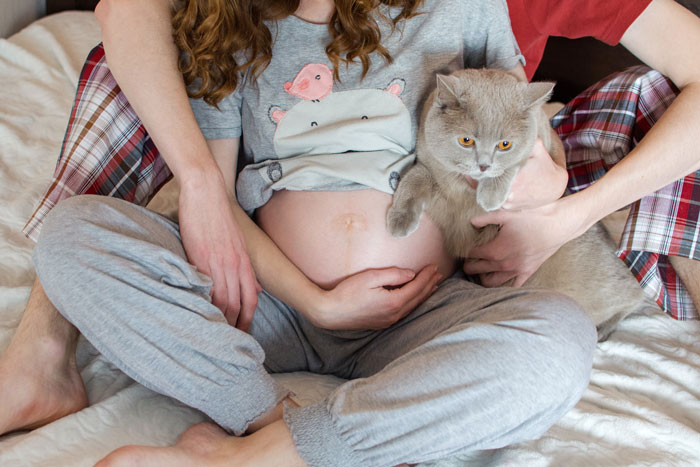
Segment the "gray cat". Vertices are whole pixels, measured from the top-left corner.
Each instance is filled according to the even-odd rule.
[[[460,70],[448,76],[437,75],[437,89],[429,96],[423,109],[416,150],[417,161],[399,182],[386,218],[389,233],[398,237],[407,236],[416,229],[423,210],[441,227],[448,252],[464,258],[473,247],[488,242],[496,236],[499,227],[492,225],[476,230],[469,221],[474,217],[499,208],[504,204],[512,186],[514,177],[527,160],[539,135],[553,158],[564,153],[563,145],[550,125],[542,107],[551,94],[554,83],[523,83],[503,70]],[[631,273],[613,253],[614,245],[601,226],[596,224],[583,235],[565,245],[539,268],[524,285],[531,287],[543,287],[553,289],[570,296],[580,303],[592,318],[598,329],[599,340],[606,339],[621,319],[649,303]],[[469,178],[479,182],[476,190]]]

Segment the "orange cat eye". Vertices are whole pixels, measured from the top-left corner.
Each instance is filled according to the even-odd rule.
[[[499,142],[497,146],[499,150],[507,150],[511,148],[512,146],[512,142],[510,141],[505,140],[500,142]]]
[[[464,147],[466,147],[470,146],[474,144],[474,140],[472,138],[466,137],[460,137],[458,140],[460,145]]]

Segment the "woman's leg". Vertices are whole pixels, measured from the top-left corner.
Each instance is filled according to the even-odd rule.
[[[40,283],[36,280],[20,323],[8,347],[0,357],[0,434],[20,429],[33,429],[79,410],[88,405],[84,386],[76,367],[75,356],[75,348],[78,332],[69,322],[58,313],[46,296]]]
[[[34,256],[35,267],[48,296],[58,309],[102,354],[135,380],[158,392],[175,398],[206,413],[222,426],[237,434],[243,433],[250,423],[277,405],[288,392],[277,385],[263,368],[264,350],[252,336],[229,325],[220,311],[210,303],[209,292],[211,281],[187,262],[176,224],[157,214],[124,201],[95,196],[81,196],[62,201],[47,217]],[[289,369],[304,369],[307,360],[302,347],[293,345],[296,335],[285,319],[274,321],[273,316],[284,316],[289,311],[278,309],[275,301],[263,292],[255,316],[277,325],[266,329],[286,338]]]
[[[422,305],[389,329],[360,338],[365,344],[351,356],[349,365],[345,365],[346,356],[340,355],[338,364],[350,369],[348,376],[357,378],[342,385],[323,402],[307,407],[286,409],[284,418],[293,433],[300,456],[311,465],[338,466],[390,465],[428,461],[469,451],[498,448],[540,436],[578,401],[588,384],[596,341],[596,331],[588,316],[571,300],[555,293],[508,288],[485,289],[457,278],[450,278]]]
[[[104,465],[226,465],[255,466],[298,465],[297,454],[309,466],[390,466],[404,462],[417,463],[479,449],[491,449],[538,437],[576,403],[587,386],[596,340],[595,328],[586,315],[569,299],[556,294],[515,289],[484,289],[454,278],[445,282],[432,297],[410,315],[383,332],[354,333],[313,330],[304,325],[303,330],[326,365],[335,366],[358,378],[342,385],[325,400],[309,407],[285,409],[284,422],[278,420],[249,437],[232,438],[210,426],[200,425],[188,430],[176,446],[169,448],[127,447],[108,456]]]

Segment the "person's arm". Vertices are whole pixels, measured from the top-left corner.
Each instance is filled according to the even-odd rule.
[[[471,274],[494,273],[484,279],[484,284],[495,286],[515,277],[514,285],[520,285],[550,256],[563,244],[586,231],[590,226],[610,213],[700,168],[696,135],[700,133],[700,19],[672,0],[654,0],[632,24],[622,38],[622,44],[650,66],[667,75],[681,90],[680,95],[638,145],[621,161],[596,183],[582,191],[537,208],[518,211],[497,211],[473,220],[475,225],[498,224],[502,226],[497,238],[490,243],[474,249],[469,255],[480,260],[469,264],[465,269]]]
[[[670,78],[681,91],[673,103],[634,149],[616,165],[598,182],[574,197],[572,207],[579,207],[589,213],[582,226],[587,227],[608,214],[700,168],[700,158],[697,147],[697,137],[700,133],[700,19],[672,0],[654,0],[626,31],[620,42],[645,63]]]
[[[234,188],[239,139],[234,139],[207,140],[212,153],[224,176],[230,203],[230,209],[243,233],[249,256],[257,276],[265,290],[303,314],[316,326],[331,329],[381,329],[389,326],[412,310],[432,293],[440,276],[432,265],[416,274],[407,269],[391,268],[361,272],[347,278],[331,290],[323,290],[311,281],[282,253],[274,242],[247,215],[236,201]],[[241,318],[246,329],[252,319],[253,314],[242,313]],[[403,284],[400,288],[387,289],[383,286],[398,286]]]
[[[171,13],[171,0],[101,0],[94,11],[102,29],[102,39],[108,64],[121,89],[143,122],[174,175],[181,183],[200,178],[207,180],[214,174],[220,175],[197,124],[189,103],[182,76],[178,68],[178,53],[172,38]]]
[[[193,114],[178,65],[178,55],[172,37],[170,0],[101,0],[95,11],[102,30],[102,38],[108,64],[119,85],[140,118],[180,185],[179,210],[182,239],[189,261],[213,280],[212,298],[214,304],[223,311],[230,323],[236,324],[241,307],[247,316],[253,312],[257,303],[257,284],[247,256],[242,234],[229,210],[224,181],[221,173],[213,159]]]

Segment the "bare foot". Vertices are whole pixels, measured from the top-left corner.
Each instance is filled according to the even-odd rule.
[[[78,411],[87,406],[88,402],[83,382],[77,370],[74,355],[65,356],[65,345],[44,339],[27,345],[11,345],[0,358],[0,434],[18,430],[31,430]]]
[[[244,437],[229,436],[217,426],[211,423],[201,423],[193,426],[182,435],[175,446],[169,447],[128,446],[118,449],[99,462],[95,467],[130,467],[134,466],[145,467],[153,466],[184,467],[245,466],[264,467],[269,466],[302,467],[306,465],[297,453],[288,429],[282,420],[278,420],[252,434]]]
[[[175,446],[163,447],[127,446],[114,451],[97,463],[95,467],[117,467],[122,466],[127,467],[134,466],[145,467],[149,466],[188,467],[195,466],[202,467],[222,464],[237,465],[230,463],[232,459],[226,459],[222,455],[230,443],[235,443],[237,438],[231,437],[223,430],[214,424],[205,422],[194,425],[183,433]]]

